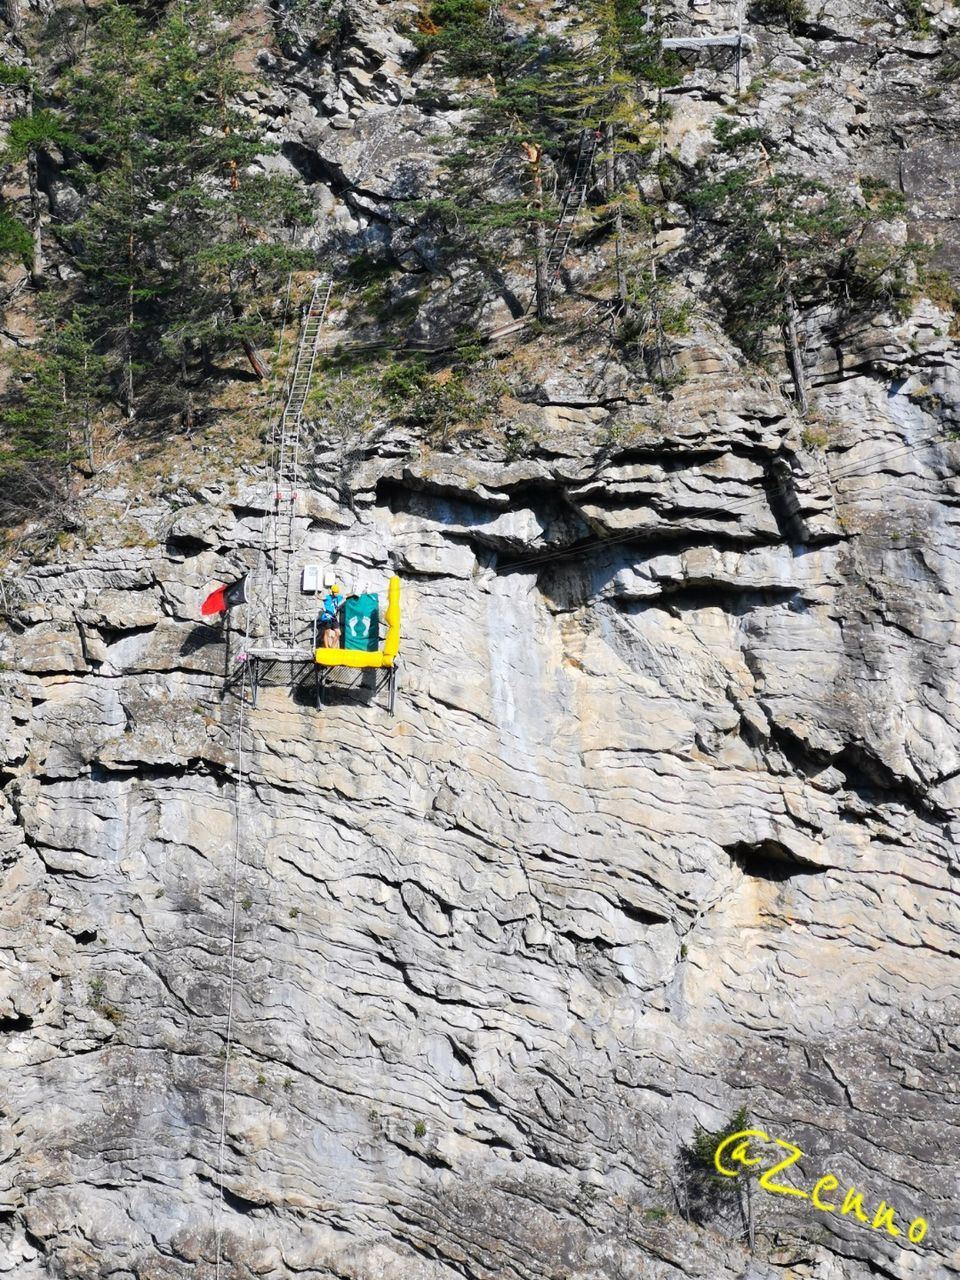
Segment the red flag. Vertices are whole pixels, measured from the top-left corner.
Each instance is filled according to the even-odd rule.
[[[226,610],[225,591],[225,587],[220,587],[209,595],[204,601],[201,607],[201,612],[202,616],[208,616],[221,613]]]
[[[235,606],[246,602],[247,598],[246,589],[246,575],[235,583],[221,587],[212,592],[204,601],[201,607],[201,616],[209,616],[221,613]]]

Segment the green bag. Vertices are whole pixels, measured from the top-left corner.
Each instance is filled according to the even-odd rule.
[[[343,615],[343,649],[376,652],[379,648],[379,599],[375,593],[367,593],[357,596],[350,596],[345,601]]]

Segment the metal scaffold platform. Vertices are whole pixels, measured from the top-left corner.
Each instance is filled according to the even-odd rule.
[[[742,90],[744,56],[749,54],[756,45],[755,39],[743,30],[743,0],[738,0],[734,13],[727,16],[735,21],[736,29],[702,34],[660,35],[660,46],[667,51],[696,53],[706,51],[732,49],[735,55],[735,69],[737,92]],[[647,16],[646,29],[653,31],[656,25],[652,5],[647,5]],[[701,13],[697,20],[704,22],[716,20],[711,13]]]

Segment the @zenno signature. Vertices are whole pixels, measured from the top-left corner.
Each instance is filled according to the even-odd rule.
[[[796,1145],[778,1138],[772,1139],[763,1130],[742,1130],[724,1139],[714,1151],[714,1163],[718,1173],[726,1177],[736,1177],[742,1169],[728,1167],[735,1164],[748,1168],[760,1165],[762,1157],[750,1155],[751,1138],[766,1143],[772,1142],[788,1152],[787,1158],[763,1172],[759,1178],[760,1187],[774,1194],[810,1199],[814,1207],[823,1212],[832,1213],[837,1211],[837,1204],[822,1198],[838,1190],[840,1179],[829,1173],[820,1178],[810,1192],[774,1181],[774,1177],[800,1160],[804,1154]],[[842,1216],[852,1213],[857,1220],[879,1230],[885,1229],[891,1237],[899,1237],[903,1233],[894,1223],[894,1208],[881,1201],[872,1220],[864,1210],[862,1195],[851,1185],[846,1193],[839,1211]],[[913,1244],[920,1244],[928,1229],[928,1222],[919,1217],[912,1221],[907,1229],[907,1237]]]

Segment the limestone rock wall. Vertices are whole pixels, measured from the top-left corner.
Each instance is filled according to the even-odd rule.
[[[520,458],[493,441],[439,452],[393,432],[351,460],[345,503],[341,446],[318,433],[296,530],[303,554],[374,590],[396,569],[405,584],[398,714],[388,716],[382,690],[331,687],[319,712],[312,689],[264,688],[254,710],[242,685],[241,636],[198,623],[203,594],[254,561],[270,486],[263,475],[183,476],[172,498],[103,480],[89,508],[99,539],[6,577],[0,741],[0,1274],[18,1278],[308,1277],[312,1280],[700,1280],[937,1280],[960,1274],[958,1213],[958,712],[957,344],[947,311],[925,300],[904,320],[881,316],[838,350],[811,320],[805,359],[830,438],[811,444],[776,378],[746,369],[703,303],[684,348],[687,376],[657,416],[596,333],[565,339],[531,377]],[[749,72],[767,78],[757,110],[817,166],[891,176],[909,196],[912,224],[936,230],[945,259],[956,239],[955,95],[930,70],[958,15],[938,0],[923,38],[886,5],[825,7],[795,35],[760,26]],[[446,124],[424,107],[399,24],[411,5],[360,5],[333,53],[314,57],[289,34],[261,55],[274,88],[257,104],[332,223],[359,243],[411,236],[389,211],[411,165],[430,165],[430,136]],[[757,1247],[751,1254],[732,1210],[687,1222],[679,1152],[698,1124],[717,1127],[742,1105],[754,1125],[804,1152],[785,1180],[803,1192],[833,1173],[835,1210],[755,1188]],[[694,65],[673,104],[677,145],[694,155],[706,142],[732,70]],[[110,513],[142,528],[140,546],[110,532]],[[870,1224],[881,1201],[893,1206],[899,1236]],[[867,1223],[839,1205],[850,1187],[860,1192]],[[684,280],[694,295],[707,289],[693,254]],[[694,26],[711,15],[697,4],[673,16]],[[918,1245],[906,1231],[921,1216],[930,1226]],[[813,89],[798,73],[814,64],[824,75]]]

